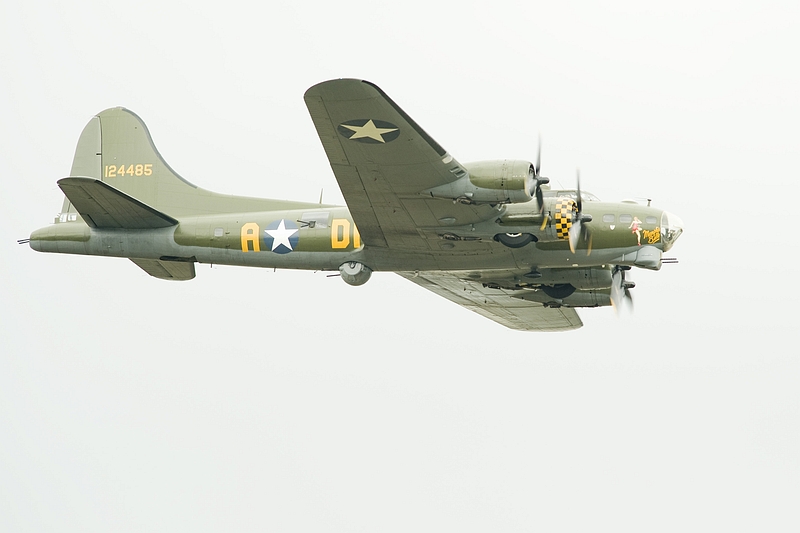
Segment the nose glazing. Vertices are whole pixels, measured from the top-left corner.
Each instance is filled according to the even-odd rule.
[[[664,211],[662,215],[662,233],[663,251],[666,252],[671,248],[684,231],[684,223],[679,217],[671,213]]]

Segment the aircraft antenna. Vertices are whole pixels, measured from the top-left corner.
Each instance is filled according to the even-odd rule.
[[[319,204],[322,205],[323,201],[323,196],[324,188],[321,188],[321,190],[319,200]]]

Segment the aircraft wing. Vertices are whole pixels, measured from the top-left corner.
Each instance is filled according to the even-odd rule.
[[[411,272],[398,272],[401,276],[472,311],[512,329],[524,331],[563,331],[581,328],[582,322],[573,308],[548,308],[539,303],[526,300],[513,296],[517,292],[500,289],[484,288],[481,283],[461,279],[451,272],[426,272],[417,273]]]
[[[322,144],[362,239],[367,245],[419,251],[439,251],[421,233],[420,228],[453,224],[464,225],[482,221],[496,214],[493,207],[457,204],[421,193],[425,190],[455,181],[466,174],[466,170],[384,93],[380,88],[369,82],[353,79],[340,79],[323,82],[308,89],[304,98]]]

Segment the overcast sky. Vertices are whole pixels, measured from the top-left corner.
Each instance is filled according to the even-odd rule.
[[[800,527],[800,428],[795,229],[800,138],[797,2],[622,2],[584,3],[550,2],[288,2],[284,5],[164,0],[122,3],[99,1],[0,2],[0,403],[0,531],[366,531],[797,531]],[[534,158],[541,133],[543,173],[568,188],[580,166],[583,187],[604,199],[645,198],[683,218],[687,230],[670,254],[681,260],[657,272],[633,271],[635,315],[618,320],[611,309],[582,310],[583,329],[559,334],[512,332],[390,273],[378,273],[362,288],[322,274],[199,265],[196,279],[186,283],[155,280],[125,259],[40,254],[15,242],[52,221],[63,201],[55,180],[68,175],[79,133],[95,112],[122,104],[144,118],[163,157],[186,179],[206,189],[235,194],[313,201],[344,203],[301,96],[312,84],[341,76],[374,81],[458,160]]]

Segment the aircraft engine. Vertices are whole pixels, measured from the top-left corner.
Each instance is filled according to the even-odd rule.
[[[544,210],[550,220],[539,239],[545,242],[550,242],[569,239],[569,232],[577,214],[577,205],[573,198],[567,197],[557,197],[555,198],[546,198],[544,202],[545,206]]]
[[[538,291],[527,291],[514,295],[515,298],[542,303],[547,307],[601,307],[611,305],[611,300],[609,296],[610,289],[581,290],[577,290],[570,285],[548,287]]]
[[[370,279],[372,270],[361,262],[348,262],[341,265],[339,268],[340,273],[343,280],[350,285],[355,286],[359,286],[364,284]]]
[[[569,284],[576,289],[582,290],[607,289],[612,286],[612,268],[603,269],[597,268],[574,268],[570,269],[549,269],[540,277],[534,280],[543,285],[556,286]]]
[[[424,191],[434,197],[450,199],[471,204],[488,204],[524,203],[529,201],[536,195],[537,181],[534,167],[532,163],[524,160],[496,160],[465,164],[466,174],[462,169],[460,178],[450,183]],[[458,172],[453,173],[458,176]]]
[[[504,225],[521,228],[518,233],[508,233],[495,235],[495,239],[510,247],[515,248],[526,244],[532,240],[539,242],[548,242],[569,241],[572,236],[571,232],[577,221],[588,222],[592,219],[589,215],[582,215],[574,198],[568,195],[553,197],[543,197],[541,204],[542,208],[534,211],[526,210],[508,211],[501,219]],[[583,236],[590,248],[591,239],[586,225],[580,224],[578,236]],[[526,226],[530,227],[530,231],[524,231]],[[523,243],[517,246],[517,242]]]

